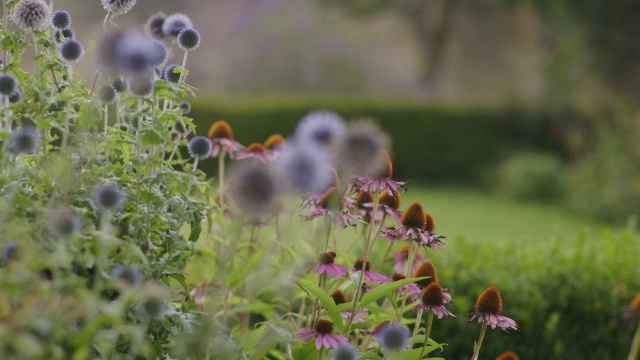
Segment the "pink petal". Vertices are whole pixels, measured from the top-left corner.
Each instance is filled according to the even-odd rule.
[[[322,346],[323,339],[323,335],[319,335],[316,340],[315,345],[316,345],[316,349],[319,350]]]

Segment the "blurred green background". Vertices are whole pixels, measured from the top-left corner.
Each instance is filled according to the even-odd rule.
[[[640,211],[640,45],[640,2],[634,0],[237,0],[140,0],[132,12],[116,20],[124,27],[141,27],[148,16],[159,11],[188,13],[204,39],[201,47],[189,56],[187,81],[198,89],[191,114],[201,135],[217,119],[229,120],[240,143],[260,142],[273,133],[291,134],[297,121],[311,109],[330,109],[348,118],[375,117],[393,137],[393,156],[397,180],[407,180],[429,209],[429,196],[436,196],[436,204],[456,204],[432,210],[448,226],[440,230],[455,240],[438,265],[467,309],[473,304],[472,295],[495,283],[509,300],[510,315],[525,325],[519,334],[490,334],[488,354],[496,355],[499,349],[517,348],[523,358],[576,359],[592,358],[617,359],[626,354],[632,333],[617,323],[621,308],[640,288],[640,243],[635,222]],[[76,28],[89,29],[78,34],[80,41],[100,38],[103,11],[92,2],[56,0],[56,7],[69,10]],[[470,343],[477,329],[470,329],[460,324],[434,329],[436,338],[449,343],[451,351]],[[93,77],[93,62],[84,60],[78,69],[89,82]],[[182,52],[174,49],[173,63],[181,63]],[[214,175],[212,160],[202,165]],[[552,225],[552,218],[571,225]],[[429,188],[447,189],[429,194]],[[518,220],[506,215],[526,216]]]

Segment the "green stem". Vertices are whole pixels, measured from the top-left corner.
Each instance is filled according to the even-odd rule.
[[[222,211],[223,209],[224,211],[224,186],[225,164],[224,159],[226,155],[223,149],[219,152],[218,168],[219,186],[218,193],[220,196],[220,201],[219,205]]]
[[[199,157],[196,157],[194,163],[193,169],[192,170],[193,178],[190,180],[187,191],[187,195],[188,197],[191,189],[191,188],[196,180],[195,181],[196,177],[195,173],[196,173],[199,160]],[[197,191],[196,192],[197,194]]]
[[[431,310],[428,313],[427,327],[426,329],[424,341],[421,353],[420,352],[419,360],[422,360],[425,354],[432,326],[433,318],[434,314]]]
[[[477,360],[479,355],[480,350],[486,331],[487,326],[487,322],[483,322],[482,328],[481,331],[478,342],[475,346],[474,351],[474,353],[471,360]]]
[[[184,80],[184,72],[186,65],[187,58],[188,54],[188,50],[185,50],[184,57],[183,55],[183,60],[181,68],[179,82],[183,82]]]
[[[107,136],[108,122],[108,104],[105,103],[104,106],[104,134],[105,138]]]
[[[36,66],[38,82],[41,89],[42,86],[42,83],[40,70],[38,58],[39,58],[39,53],[38,49],[36,36],[34,31],[31,31],[32,36],[34,44],[34,49],[36,57]]]
[[[640,323],[639,323],[637,328],[635,334],[629,354],[627,360],[636,360],[639,358],[638,356],[640,352]]]
[[[10,119],[9,102],[9,96],[4,96],[4,105],[5,109],[4,110],[5,124],[6,130],[4,131],[11,132],[11,123]]]
[[[418,331],[420,327],[424,309],[422,308],[420,308],[417,314],[413,332],[412,336],[416,336]]]
[[[415,257],[416,247],[417,246],[414,242],[410,246],[408,256],[407,267],[405,273],[405,277],[409,279],[411,275],[411,271],[413,263],[413,258]],[[398,321],[400,324],[404,313],[404,312],[407,296],[403,296]]]

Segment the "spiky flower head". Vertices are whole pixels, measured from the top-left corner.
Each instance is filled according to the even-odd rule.
[[[377,124],[369,120],[360,120],[349,124],[343,135],[339,137],[336,150],[336,159],[338,160],[340,169],[356,176],[375,176],[379,174],[385,165],[384,160],[380,155],[380,149],[388,147],[388,136],[380,128]]]
[[[201,159],[199,160],[205,159],[211,156],[212,148],[211,141],[210,143],[209,139],[203,136],[196,136],[189,142],[188,147],[189,154],[194,158]]]
[[[63,209],[56,209],[52,213],[49,220],[49,227],[53,233],[59,236],[69,236],[79,231],[81,226],[81,221],[76,212],[71,209],[61,208]]]
[[[111,31],[104,36],[101,41],[98,48],[98,61],[101,68],[104,72],[111,73],[129,73],[138,74],[148,72],[152,67],[154,62],[157,58],[157,50],[147,36],[137,31]]]
[[[3,74],[1,75],[0,76],[0,95],[7,96],[9,96],[15,92],[18,86],[15,77],[9,74]]]
[[[185,115],[189,114],[190,113],[192,108],[190,103],[186,101],[182,101],[182,102],[178,104],[178,108],[182,110],[182,114]]]
[[[35,128],[31,127],[24,127],[13,132],[9,140],[9,152],[16,154],[34,154],[38,149],[39,143],[39,139],[37,134]]]
[[[198,48],[200,44],[201,40],[200,34],[196,30],[192,28],[187,28],[180,31],[177,37],[178,46],[182,49],[186,51],[194,50]]]
[[[379,156],[380,156],[382,165],[380,173],[380,177],[387,178],[391,178],[393,175],[393,165],[390,157],[388,153],[385,149],[380,149]]]
[[[129,287],[134,288],[138,287],[142,282],[144,280],[144,276],[141,270],[135,266],[134,266],[121,263],[116,265],[113,269],[111,273],[111,277],[120,281],[124,284]]]
[[[275,150],[280,149],[285,146],[286,142],[283,136],[279,134],[274,134],[270,136],[265,140],[264,145],[267,149],[271,150]]]
[[[47,4],[42,0],[20,0],[13,9],[12,19],[17,26],[24,30],[35,30],[43,28],[47,26],[51,15],[51,12]]]
[[[231,127],[226,121],[222,120],[218,120],[209,128],[207,136],[209,139],[220,138],[230,139],[233,140],[234,136],[233,131]]]
[[[317,321],[315,328],[315,330],[320,334],[332,334],[333,332],[333,324],[332,322],[328,320],[321,319]]]
[[[502,299],[500,294],[498,290],[495,286],[491,286],[483,291],[476,301],[475,308],[475,312],[481,313],[499,315],[502,313]]]
[[[296,141],[302,144],[315,146],[326,149],[330,148],[342,134],[345,128],[344,120],[337,114],[333,112],[324,110],[313,111],[304,116],[299,123],[295,131],[295,137]]]
[[[353,347],[344,345],[340,345],[331,353],[331,360],[356,360],[360,358],[360,354]]]
[[[134,6],[136,4],[136,0],[101,0],[102,7],[108,12],[114,15],[120,15],[125,14],[131,10]]]
[[[74,62],[79,60],[84,54],[84,48],[81,42],[77,40],[73,39],[68,39],[60,46],[59,51],[60,57],[64,60],[68,62]]]
[[[425,222],[425,230],[426,230],[431,233],[434,231],[436,226],[434,217],[433,216],[431,213],[426,213],[424,214]]]
[[[422,206],[420,202],[416,201],[409,206],[404,212],[402,218],[402,225],[409,227],[418,228],[425,228],[425,223],[424,212]]]
[[[153,47],[152,58],[152,64],[156,66],[160,66],[167,62],[169,55],[169,51],[166,45],[161,41],[153,38],[150,42],[152,49]]]
[[[145,74],[139,74],[141,75],[136,75],[131,78],[128,84],[129,90],[132,94],[138,97],[146,97],[152,94],[154,90],[154,81],[153,77]]]
[[[342,195],[336,187],[332,187],[324,193],[318,205],[321,208],[330,210],[341,211],[344,206],[344,201]]]
[[[416,270],[413,276],[414,278],[423,277],[428,277],[415,283],[421,288],[425,288],[430,284],[434,282],[438,282],[438,278],[435,266],[431,261],[426,261],[419,266]]]
[[[336,178],[327,169],[333,165],[329,156],[325,151],[316,151],[317,147],[311,146],[300,145],[296,142],[285,148],[280,155],[276,165],[278,174],[283,178],[284,188],[290,191],[315,192],[325,193],[333,184]]]
[[[21,100],[23,96],[23,95],[19,87],[10,95],[9,96],[9,102],[11,103],[15,103]]]
[[[175,13],[166,17],[162,25],[162,31],[165,36],[171,36],[176,37],[183,30],[189,28],[194,28],[191,19],[187,16],[181,13]]]
[[[444,295],[443,290],[439,283],[435,282],[431,282],[428,286],[424,288],[421,296],[421,300],[424,305],[431,306],[440,306],[444,304]]]
[[[123,189],[119,185],[113,184],[104,184],[106,185],[101,185],[95,188],[94,193],[94,200],[95,204],[98,208],[105,209],[111,209],[118,210],[122,208],[124,204],[126,197]]]
[[[112,82],[112,84],[111,84],[118,93],[123,93],[127,91],[128,87],[127,83],[122,78],[118,77],[116,77]]]
[[[519,358],[517,354],[513,351],[506,351],[498,356],[495,360],[519,360]]]
[[[114,86],[112,85],[107,84],[100,87],[97,92],[98,99],[104,104],[112,104],[117,98],[117,92]]]
[[[390,351],[399,351],[403,350],[406,346],[409,340],[411,334],[409,330],[406,326],[398,324],[392,323],[388,323],[380,328],[376,337],[381,346]]]
[[[71,18],[68,12],[64,10],[58,10],[53,13],[51,20],[51,25],[58,30],[61,30],[69,28],[71,24]]]
[[[72,29],[70,28],[65,28],[67,29],[57,30],[54,33],[54,41],[59,44],[63,43],[67,40],[72,39],[74,39],[75,35]]]
[[[379,203],[383,205],[385,205],[395,210],[396,210],[400,207],[401,201],[401,197],[399,193],[397,192],[393,192],[393,190],[390,194],[389,191],[385,190],[380,194],[379,199]]]
[[[175,71],[178,66],[179,65],[174,64],[168,65],[164,71],[164,77],[163,75],[164,80],[173,84],[177,84],[180,80],[181,75],[180,72]]]
[[[347,298],[343,291],[339,289],[336,289],[331,295],[331,296],[337,306],[338,305],[343,304],[348,302]]]
[[[272,172],[268,167],[252,163],[242,163],[231,169],[231,176],[233,180],[229,182],[229,192],[231,197],[240,210],[251,215],[265,215],[274,211],[277,194],[277,184]]]
[[[145,23],[144,27],[145,31],[148,35],[153,37],[160,38],[165,37],[162,31],[162,27],[165,20],[167,16],[164,12],[160,12],[149,17]]]

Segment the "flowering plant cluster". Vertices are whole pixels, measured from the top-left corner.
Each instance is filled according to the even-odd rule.
[[[202,38],[186,14],[153,14],[144,26],[146,31],[121,30],[111,24],[134,7],[136,0],[103,0],[105,34],[95,49],[99,59],[94,80],[79,79],[73,67],[84,58],[86,41],[72,31],[72,14],[64,10],[54,11],[42,0],[3,1],[5,17],[1,29],[3,57],[0,93],[2,104],[0,171],[0,244],[2,251],[0,278],[0,352],[11,358],[192,358],[383,359],[421,359],[444,346],[430,338],[434,319],[456,316],[445,307],[454,297],[441,283],[429,253],[445,247],[444,236],[436,233],[434,217],[417,201],[401,209],[405,182],[394,179],[390,139],[372,119],[345,121],[337,114],[326,110],[308,112],[288,139],[278,134],[246,146],[237,141],[228,121],[214,121],[206,133],[197,132],[189,115],[187,55],[198,48]],[[497,287],[488,287],[479,297],[469,320],[478,320],[483,325],[472,358],[477,359],[487,327],[516,330],[516,322],[502,315],[502,299]],[[208,180],[198,166],[216,158],[217,176]],[[33,70],[27,70],[22,57],[29,46],[34,49]],[[181,65],[167,64],[174,53],[183,54]]]

